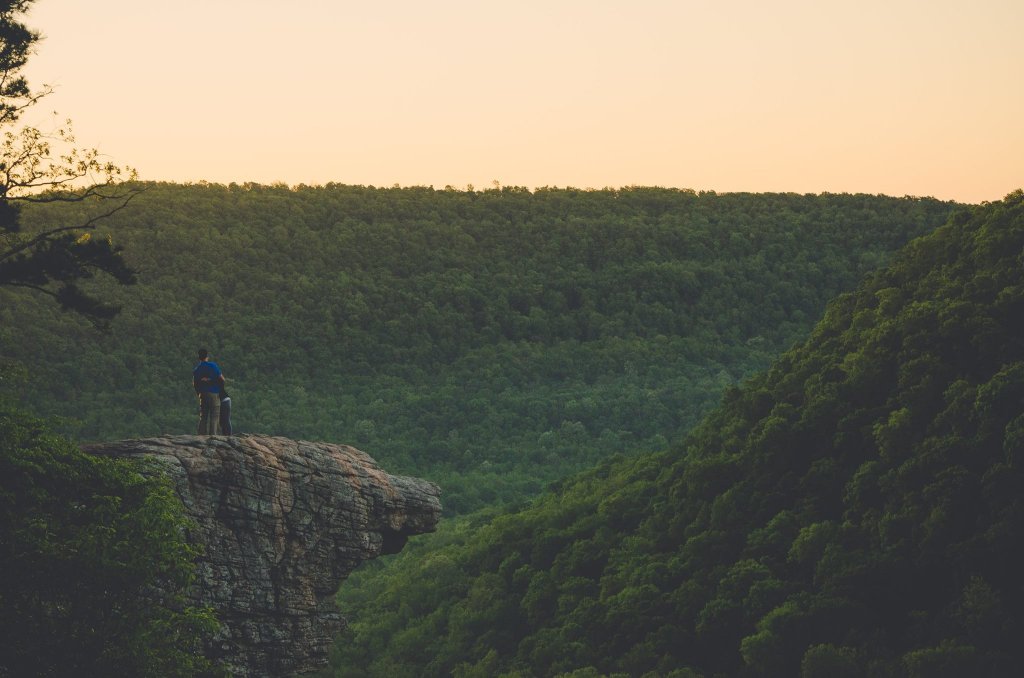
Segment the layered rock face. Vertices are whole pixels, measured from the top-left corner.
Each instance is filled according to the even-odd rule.
[[[342,581],[361,561],[400,550],[410,535],[433,531],[440,517],[439,487],[425,480],[387,474],[367,454],[347,446],[299,441],[276,437],[246,435],[235,437],[176,436],[124,441],[86,446],[87,453],[147,459],[149,467],[168,474],[196,526],[189,537],[205,551],[197,562],[197,579],[190,594],[197,604],[213,606],[223,628],[210,652],[236,676],[290,676],[318,667],[326,661],[328,648],[345,623],[332,599]]]

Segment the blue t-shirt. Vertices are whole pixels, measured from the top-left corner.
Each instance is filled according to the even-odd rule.
[[[193,369],[194,383],[197,385],[199,392],[220,393],[221,388],[219,378],[222,374],[220,369],[215,362],[207,361],[202,361]]]

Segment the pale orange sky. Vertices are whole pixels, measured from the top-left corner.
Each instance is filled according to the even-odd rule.
[[[145,180],[378,185],[502,185],[590,187],[652,185],[722,191],[860,192],[928,196],[971,202],[999,199],[1024,183],[1024,0],[701,1],[603,0],[380,2],[329,0],[180,0],[168,4],[127,0],[38,0],[28,22],[46,36],[26,70],[33,84],[52,83],[58,90],[38,107],[74,119],[79,144],[98,148],[115,162],[134,166]]]

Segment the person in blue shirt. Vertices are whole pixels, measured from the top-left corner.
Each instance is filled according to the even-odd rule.
[[[220,394],[224,386],[224,377],[218,365],[210,360],[209,352],[204,348],[198,351],[199,362],[193,370],[193,386],[199,400],[199,415],[198,435],[216,435],[220,416]]]

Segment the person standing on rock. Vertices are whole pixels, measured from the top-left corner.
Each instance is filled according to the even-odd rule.
[[[198,350],[199,363],[195,367],[193,371],[193,386],[199,400],[199,414],[198,435],[216,435],[220,416],[220,394],[224,385],[224,377],[218,365],[210,360],[209,352],[204,348]]]

